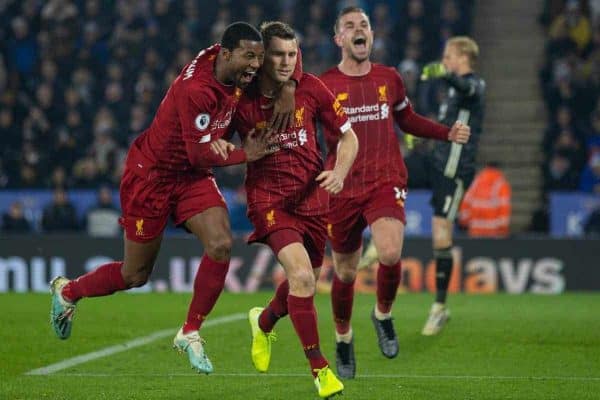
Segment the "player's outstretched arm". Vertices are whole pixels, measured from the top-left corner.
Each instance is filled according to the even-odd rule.
[[[394,108],[394,118],[399,127],[404,131],[416,136],[446,141],[451,140],[449,136],[450,132],[450,128],[442,124],[435,122],[416,113],[413,109],[407,98],[405,100]]]
[[[218,139],[210,143],[202,144],[186,141],[186,148],[189,160],[192,165],[197,168],[206,168],[232,165],[255,161],[263,157],[272,153],[271,145],[274,137],[263,130],[255,135],[255,130],[251,130],[244,138],[242,148],[237,148],[231,143],[222,139]]]
[[[355,133],[351,127],[340,137],[336,154],[336,163],[333,170],[327,170],[320,173],[316,180],[320,182],[320,186],[332,194],[336,194],[342,191],[343,187],[343,183],[357,155],[359,144]]]
[[[247,156],[243,149],[235,149],[234,145],[221,139],[219,139],[213,143],[201,144],[186,141],[186,148],[188,156],[188,159],[193,167],[198,168],[207,168],[232,165],[243,163],[247,161]]]

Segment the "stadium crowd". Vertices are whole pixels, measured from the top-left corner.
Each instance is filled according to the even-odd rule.
[[[578,190],[593,193],[600,193],[600,104],[599,100],[600,96],[600,2],[596,1],[583,2],[576,0],[568,0],[563,2],[548,1],[542,20],[547,28],[548,39],[544,63],[540,73],[541,83],[548,115],[548,126],[544,134],[543,149],[547,157],[544,167],[544,191]]]
[[[548,118],[543,140],[543,153],[545,157],[543,165],[543,187],[544,205],[533,217],[531,229],[537,231],[548,231],[548,193],[555,191],[576,191],[600,194],[600,1],[594,0],[585,1],[575,0],[546,0],[540,21],[547,31],[547,38],[544,61],[539,74],[542,91]]]
[[[435,92],[416,94],[420,67],[425,62],[438,58],[448,36],[470,33],[473,8],[469,0],[352,1],[319,0],[309,4],[295,0],[277,2],[218,0],[213,2],[158,0],[122,1],[76,0],[7,0],[0,2],[0,134],[0,188],[19,189],[95,189],[101,186],[118,187],[127,148],[132,139],[146,128],[166,90],[181,69],[200,49],[217,41],[225,27],[232,21],[244,20],[258,26],[262,21],[276,19],[291,23],[300,35],[305,70],[318,74],[336,62],[338,50],[332,40],[335,15],[342,8],[352,4],[361,6],[370,13],[376,35],[372,60],[398,66],[418,110],[425,114],[437,108]],[[242,188],[244,166],[233,166],[215,170],[220,187],[233,191],[232,201],[244,204]],[[4,212],[18,214],[19,204]],[[72,222],[66,225],[79,228],[85,224]],[[415,153],[419,162],[418,145]]]

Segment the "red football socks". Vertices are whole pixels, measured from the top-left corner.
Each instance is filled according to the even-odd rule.
[[[328,362],[323,356],[320,351],[316,312],[313,301],[314,296],[304,297],[297,297],[290,294],[287,299],[289,315],[298,336],[301,342],[306,356],[310,364],[313,376],[316,376],[315,370],[321,369],[327,366]]]
[[[277,287],[275,295],[267,307],[262,312],[259,317],[259,327],[264,332],[271,332],[278,320],[288,314],[288,307],[287,300],[289,292],[289,284],[288,280],[285,280]]]
[[[383,313],[389,313],[391,310],[401,278],[401,262],[399,262],[395,265],[391,266],[384,265],[380,263],[377,274],[377,306],[379,311]]]
[[[338,278],[337,274],[334,273],[331,292],[331,300],[336,332],[339,334],[346,334],[350,329],[350,323],[352,312],[354,292],[354,280],[348,283],[344,282]]]
[[[194,285],[193,296],[189,308],[186,321],[183,328],[183,333],[199,330],[205,318],[211,311],[224,287],[225,280],[229,265],[229,260],[225,262],[220,262],[213,260],[205,254],[202,259],[194,281]]]
[[[96,269],[85,274],[76,279],[69,282],[62,290],[62,295],[67,301],[75,302],[84,297],[96,297],[109,295],[115,292],[128,289],[123,279],[121,269],[123,262],[113,262],[102,265]]]

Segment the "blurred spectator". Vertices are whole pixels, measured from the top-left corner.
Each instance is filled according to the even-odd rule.
[[[467,229],[469,236],[474,237],[506,237],[509,233],[511,210],[511,187],[508,181],[496,163],[490,162],[475,177],[460,206],[459,217],[459,224]]]
[[[49,182],[49,187],[53,189],[61,188],[67,190],[71,185],[68,179],[67,173],[64,167],[58,165],[52,172]]]
[[[71,203],[68,198],[67,192],[61,188],[54,189],[53,201],[44,208],[42,219],[42,227],[45,232],[58,232],[75,231],[79,229],[76,212],[74,207]]]
[[[29,222],[24,216],[23,206],[20,202],[16,201],[11,204],[9,208],[8,212],[4,213],[2,219],[2,231],[6,233],[27,233],[32,231],[31,226]]]
[[[103,185],[98,192],[98,203],[87,211],[86,216],[86,223],[87,233],[92,236],[99,237],[115,237],[120,234],[121,228],[119,224],[120,212],[118,208],[114,204],[112,198],[112,193],[111,189]]]
[[[14,116],[12,110],[5,108],[0,108],[0,154],[8,152],[21,146],[21,133],[14,119]]]
[[[468,14],[459,12],[458,4],[453,0],[442,0],[441,11],[441,16],[440,21],[442,25],[442,29],[447,28],[449,31],[449,37],[453,36],[466,34],[465,29],[468,25],[466,19]]]
[[[559,134],[554,143],[552,150],[555,151],[560,152],[568,157],[571,165],[579,171],[585,163],[585,150],[583,145],[571,130],[564,130]]]
[[[109,58],[109,49],[105,41],[101,37],[100,27],[96,21],[89,21],[83,25],[83,37],[79,39],[78,48],[78,62],[89,67],[94,71],[101,72],[102,67],[106,64]]]
[[[571,110],[566,106],[559,107],[554,115],[554,119],[551,124],[547,129],[544,135],[544,149],[546,154],[551,154],[553,148],[557,138],[562,132],[567,131],[575,133],[578,138],[583,136],[577,128],[573,118]]]
[[[564,12],[557,16],[551,24],[549,32],[551,38],[557,38],[566,32],[571,39],[575,42],[579,51],[582,52],[586,47],[590,41],[591,37],[591,27],[589,19],[584,15],[582,14],[579,0],[567,0]]]
[[[42,19],[45,23],[50,25],[53,24],[60,25],[64,24],[68,21],[76,18],[78,14],[78,8],[68,0],[48,0],[42,9],[41,14]]]
[[[19,174],[15,186],[19,188],[26,189],[37,188],[41,186],[43,181],[40,177],[35,167],[30,164],[25,163],[20,165]]]
[[[419,82],[420,68],[416,61],[411,59],[404,59],[398,66],[398,70],[403,78],[404,83],[407,95],[410,98],[415,98],[417,94],[417,86]]]
[[[7,44],[7,59],[17,71],[17,72],[25,77],[27,77],[32,74],[38,57],[38,48],[33,35],[30,31],[28,22],[22,17],[18,16],[11,21],[11,26],[13,33],[12,37]]]
[[[8,186],[9,184],[9,176],[4,166],[2,159],[0,159],[0,188],[4,188]]]
[[[578,173],[571,163],[569,155],[559,151],[553,154],[546,166],[544,170],[544,191],[562,191],[575,190],[578,186]]]
[[[587,236],[600,237],[600,208],[593,211],[589,216],[584,225],[584,231]]]
[[[86,157],[79,160],[74,164],[73,169],[74,184],[75,188],[90,189],[96,188],[100,185],[108,183],[108,179],[102,176],[94,158],[90,157]]]
[[[600,195],[600,152],[592,156],[589,161],[587,166],[584,169],[582,173],[579,185],[579,189],[584,192],[592,193]]]

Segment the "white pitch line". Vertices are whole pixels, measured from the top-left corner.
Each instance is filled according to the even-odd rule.
[[[178,328],[161,330],[145,336],[139,337],[124,343],[107,347],[100,350],[88,353],[71,358],[40,368],[26,372],[24,375],[47,375],[81,364],[97,359],[115,354],[129,350],[175,334]],[[224,324],[241,320],[247,317],[247,314],[239,313],[211,319],[207,321],[203,324],[203,328]]]
[[[396,375],[392,374],[357,374],[356,379],[434,379],[457,380],[547,380],[570,381],[600,381],[600,377],[558,376],[501,376],[455,375],[404,375],[400,374]],[[156,373],[120,373],[116,374],[108,373],[60,373],[55,376],[88,377],[125,377],[129,376],[142,377],[163,377],[167,378],[176,377],[197,377],[198,373],[170,373],[166,374]],[[249,377],[253,378],[258,377],[306,377],[308,373],[270,373],[266,374],[254,373],[212,373],[211,376],[240,377]]]

